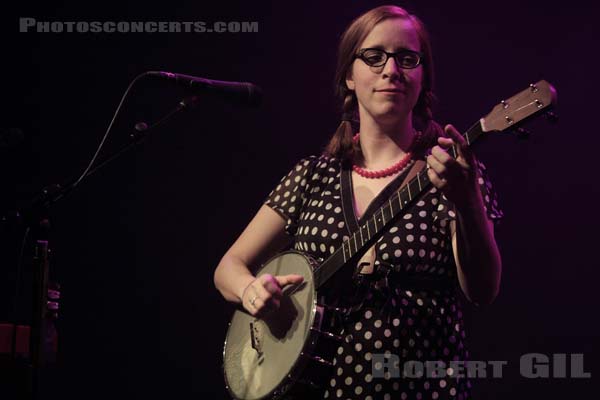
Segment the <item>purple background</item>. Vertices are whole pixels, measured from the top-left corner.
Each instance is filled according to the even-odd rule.
[[[20,127],[26,135],[22,143],[1,151],[2,211],[15,206],[48,184],[62,182],[83,170],[96,148],[129,81],[145,70],[164,70],[223,80],[255,82],[265,90],[263,105],[258,109],[243,109],[204,98],[198,109],[180,116],[154,133],[146,143],[100,172],[52,210],[53,273],[64,286],[61,319],[61,362],[48,389],[49,396],[158,398],[159,394],[187,397],[225,398],[220,368],[223,339],[232,310],[214,289],[212,276],[219,259],[243,229],[270,190],[299,158],[319,152],[339,123],[339,111],[332,95],[335,51],[340,34],[353,17],[383,2],[330,1],[322,4],[226,2],[210,5],[198,2],[97,6],[72,1],[16,6],[2,14],[1,33],[3,44],[2,127]],[[474,360],[508,360],[504,379],[474,382],[479,399],[579,397],[592,391],[598,371],[598,239],[597,133],[594,128],[599,84],[598,23],[593,6],[510,0],[493,4],[462,1],[444,2],[407,1],[400,4],[421,17],[431,31],[437,75],[438,121],[466,129],[499,102],[542,78],[554,83],[559,95],[559,123],[553,126],[541,119],[531,124],[534,135],[524,142],[507,133],[491,136],[475,150],[490,171],[505,217],[496,232],[503,259],[502,291],[493,305],[469,312],[469,342]],[[18,17],[34,17],[41,20],[259,21],[259,33],[52,34],[18,33]],[[146,82],[135,88],[107,143],[104,155],[126,143],[134,122],[154,121],[176,104],[183,93],[161,82]],[[585,353],[585,367],[593,379],[525,379],[518,375],[519,356],[526,353]],[[4,226],[0,271],[0,322],[9,318],[18,229]],[[19,319],[26,320],[26,300]]]

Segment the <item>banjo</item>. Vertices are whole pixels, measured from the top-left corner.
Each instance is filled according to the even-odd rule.
[[[290,398],[313,398],[324,390],[323,381],[329,378],[336,343],[344,340],[336,331],[336,323],[343,310],[335,306],[326,304],[322,295],[324,285],[342,266],[354,264],[373,245],[412,202],[432,186],[424,168],[400,189],[364,223],[328,258],[321,263],[305,253],[293,250],[286,251],[270,259],[257,271],[257,277],[266,273],[276,275],[299,274],[305,278],[300,285],[285,287],[279,310],[267,319],[259,319],[242,310],[235,311],[228,328],[223,351],[223,372],[228,393],[236,400],[250,400]],[[463,136],[469,145],[488,132],[498,132],[516,129],[521,133],[527,132],[517,126],[526,120],[543,113],[555,117],[549,110],[556,102],[556,92],[552,85],[542,80],[495,106],[490,113],[473,125]],[[456,159],[458,151],[454,145],[447,151]]]

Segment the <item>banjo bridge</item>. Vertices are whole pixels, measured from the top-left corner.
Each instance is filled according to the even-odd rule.
[[[262,334],[258,326],[259,325],[255,323],[256,321],[249,323],[250,330],[251,344],[251,345],[253,349],[257,352],[259,357],[262,357],[263,353],[262,348]]]

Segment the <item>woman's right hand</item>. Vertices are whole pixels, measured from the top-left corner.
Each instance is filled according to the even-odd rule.
[[[276,276],[269,274],[264,274],[259,277],[254,279],[244,290],[241,299],[243,307],[252,315],[259,318],[266,318],[279,308],[282,296],[282,289],[289,285],[298,284],[302,283],[304,278],[300,275],[296,274],[282,275]]]

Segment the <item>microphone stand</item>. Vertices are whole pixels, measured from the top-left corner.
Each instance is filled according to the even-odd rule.
[[[52,184],[42,190],[41,194],[32,200],[21,212],[17,212],[15,216],[25,222],[25,226],[31,228],[35,243],[33,254],[33,269],[32,278],[33,290],[32,317],[30,333],[30,374],[28,378],[29,394],[33,400],[41,399],[41,385],[43,374],[43,368],[49,360],[48,344],[46,335],[49,328],[49,320],[57,318],[58,308],[58,298],[59,294],[57,288],[48,288],[49,282],[49,261],[50,247],[48,238],[50,229],[49,216],[49,211],[53,204],[64,198],[74,190],[82,181],[144,141],[151,132],[180,112],[196,105],[198,101],[197,96],[191,96],[180,101],[176,107],[152,125],[140,122],[135,125],[135,130],[130,136],[130,141],[115,152],[101,160],[93,169],[89,169],[83,176],[70,180],[65,185]],[[15,353],[16,339],[13,334],[13,356]],[[4,215],[3,220],[8,219]]]

